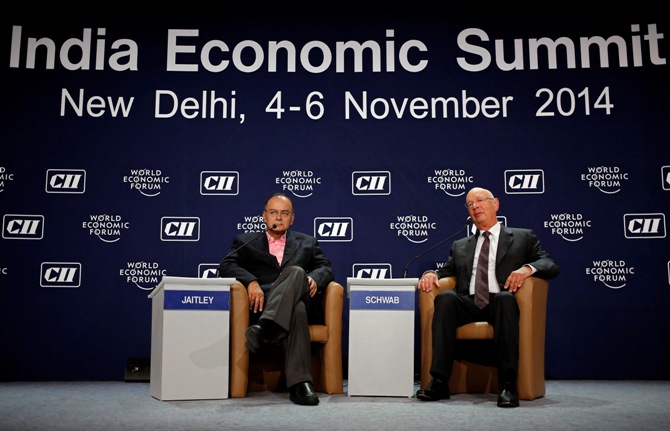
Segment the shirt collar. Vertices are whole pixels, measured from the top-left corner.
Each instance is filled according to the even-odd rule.
[[[268,240],[269,243],[279,242],[281,243],[285,243],[286,241],[286,233],[283,234],[280,238],[276,239],[271,236],[268,232],[266,232],[266,236]]]
[[[501,226],[499,222],[498,222],[494,225],[488,230],[492,236],[497,237],[498,237],[501,229]],[[484,231],[479,231],[480,236],[481,234]]]

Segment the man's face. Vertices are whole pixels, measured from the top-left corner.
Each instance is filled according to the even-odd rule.
[[[283,197],[273,197],[268,201],[263,214],[263,218],[269,229],[277,233],[282,233],[289,229],[289,227],[293,224],[294,216],[292,205],[290,201]],[[270,228],[274,225],[276,226],[274,229]]]
[[[466,204],[469,214],[477,228],[486,230],[492,226],[497,222],[497,212],[499,207],[499,203],[498,199],[493,197],[490,193],[484,190],[473,190],[466,196]]]

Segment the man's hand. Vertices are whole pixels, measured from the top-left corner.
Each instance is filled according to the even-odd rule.
[[[431,271],[427,271],[429,272],[424,273],[419,280],[417,287],[420,291],[429,292],[434,288],[439,288],[438,278],[436,274]]]
[[[247,287],[248,296],[249,302],[249,308],[255,313],[263,311],[264,301],[264,293],[261,288],[257,281],[251,281]]]
[[[520,268],[512,272],[507,279],[505,283],[504,288],[508,290],[513,293],[517,291],[518,289],[528,277],[532,275],[533,271],[529,266],[525,265]]]
[[[313,278],[309,276],[308,277],[309,289],[309,293],[310,297],[314,297],[317,292],[317,288],[318,288],[317,284]]]

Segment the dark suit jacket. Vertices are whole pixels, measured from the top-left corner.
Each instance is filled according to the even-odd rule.
[[[502,291],[505,282],[511,272],[526,264],[532,265],[538,270],[533,276],[545,279],[555,278],[559,273],[559,267],[542,247],[539,240],[532,230],[520,228],[501,227],[496,260],[496,277]],[[456,292],[463,295],[469,295],[469,285],[473,268],[473,263],[477,239],[477,234],[455,241],[450,249],[450,256],[444,267],[436,271],[438,278],[449,276],[457,276]]]
[[[317,293],[314,297],[305,297],[311,324],[322,320],[322,306],[318,307],[313,304],[322,304],[325,287],[335,278],[331,266],[315,237],[299,232],[288,230],[286,234],[286,244],[281,266],[270,252],[267,237],[264,233],[253,232],[238,235],[234,238],[230,255],[223,259],[219,267],[219,277],[233,277],[246,286],[252,281],[257,280],[264,292],[268,292],[283,268],[293,265],[301,267],[314,279],[318,286]],[[251,241],[238,250],[233,251],[249,241]]]

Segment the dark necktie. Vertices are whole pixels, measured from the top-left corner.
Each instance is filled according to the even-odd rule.
[[[489,238],[490,232],[486,231],[481,234],[485,237],[484,238],[479,255],[475,283],[475,303],[479,308],[483,308],[488,304],[489,300],[488,273],[489,249],[490,247],[490,240]]]

